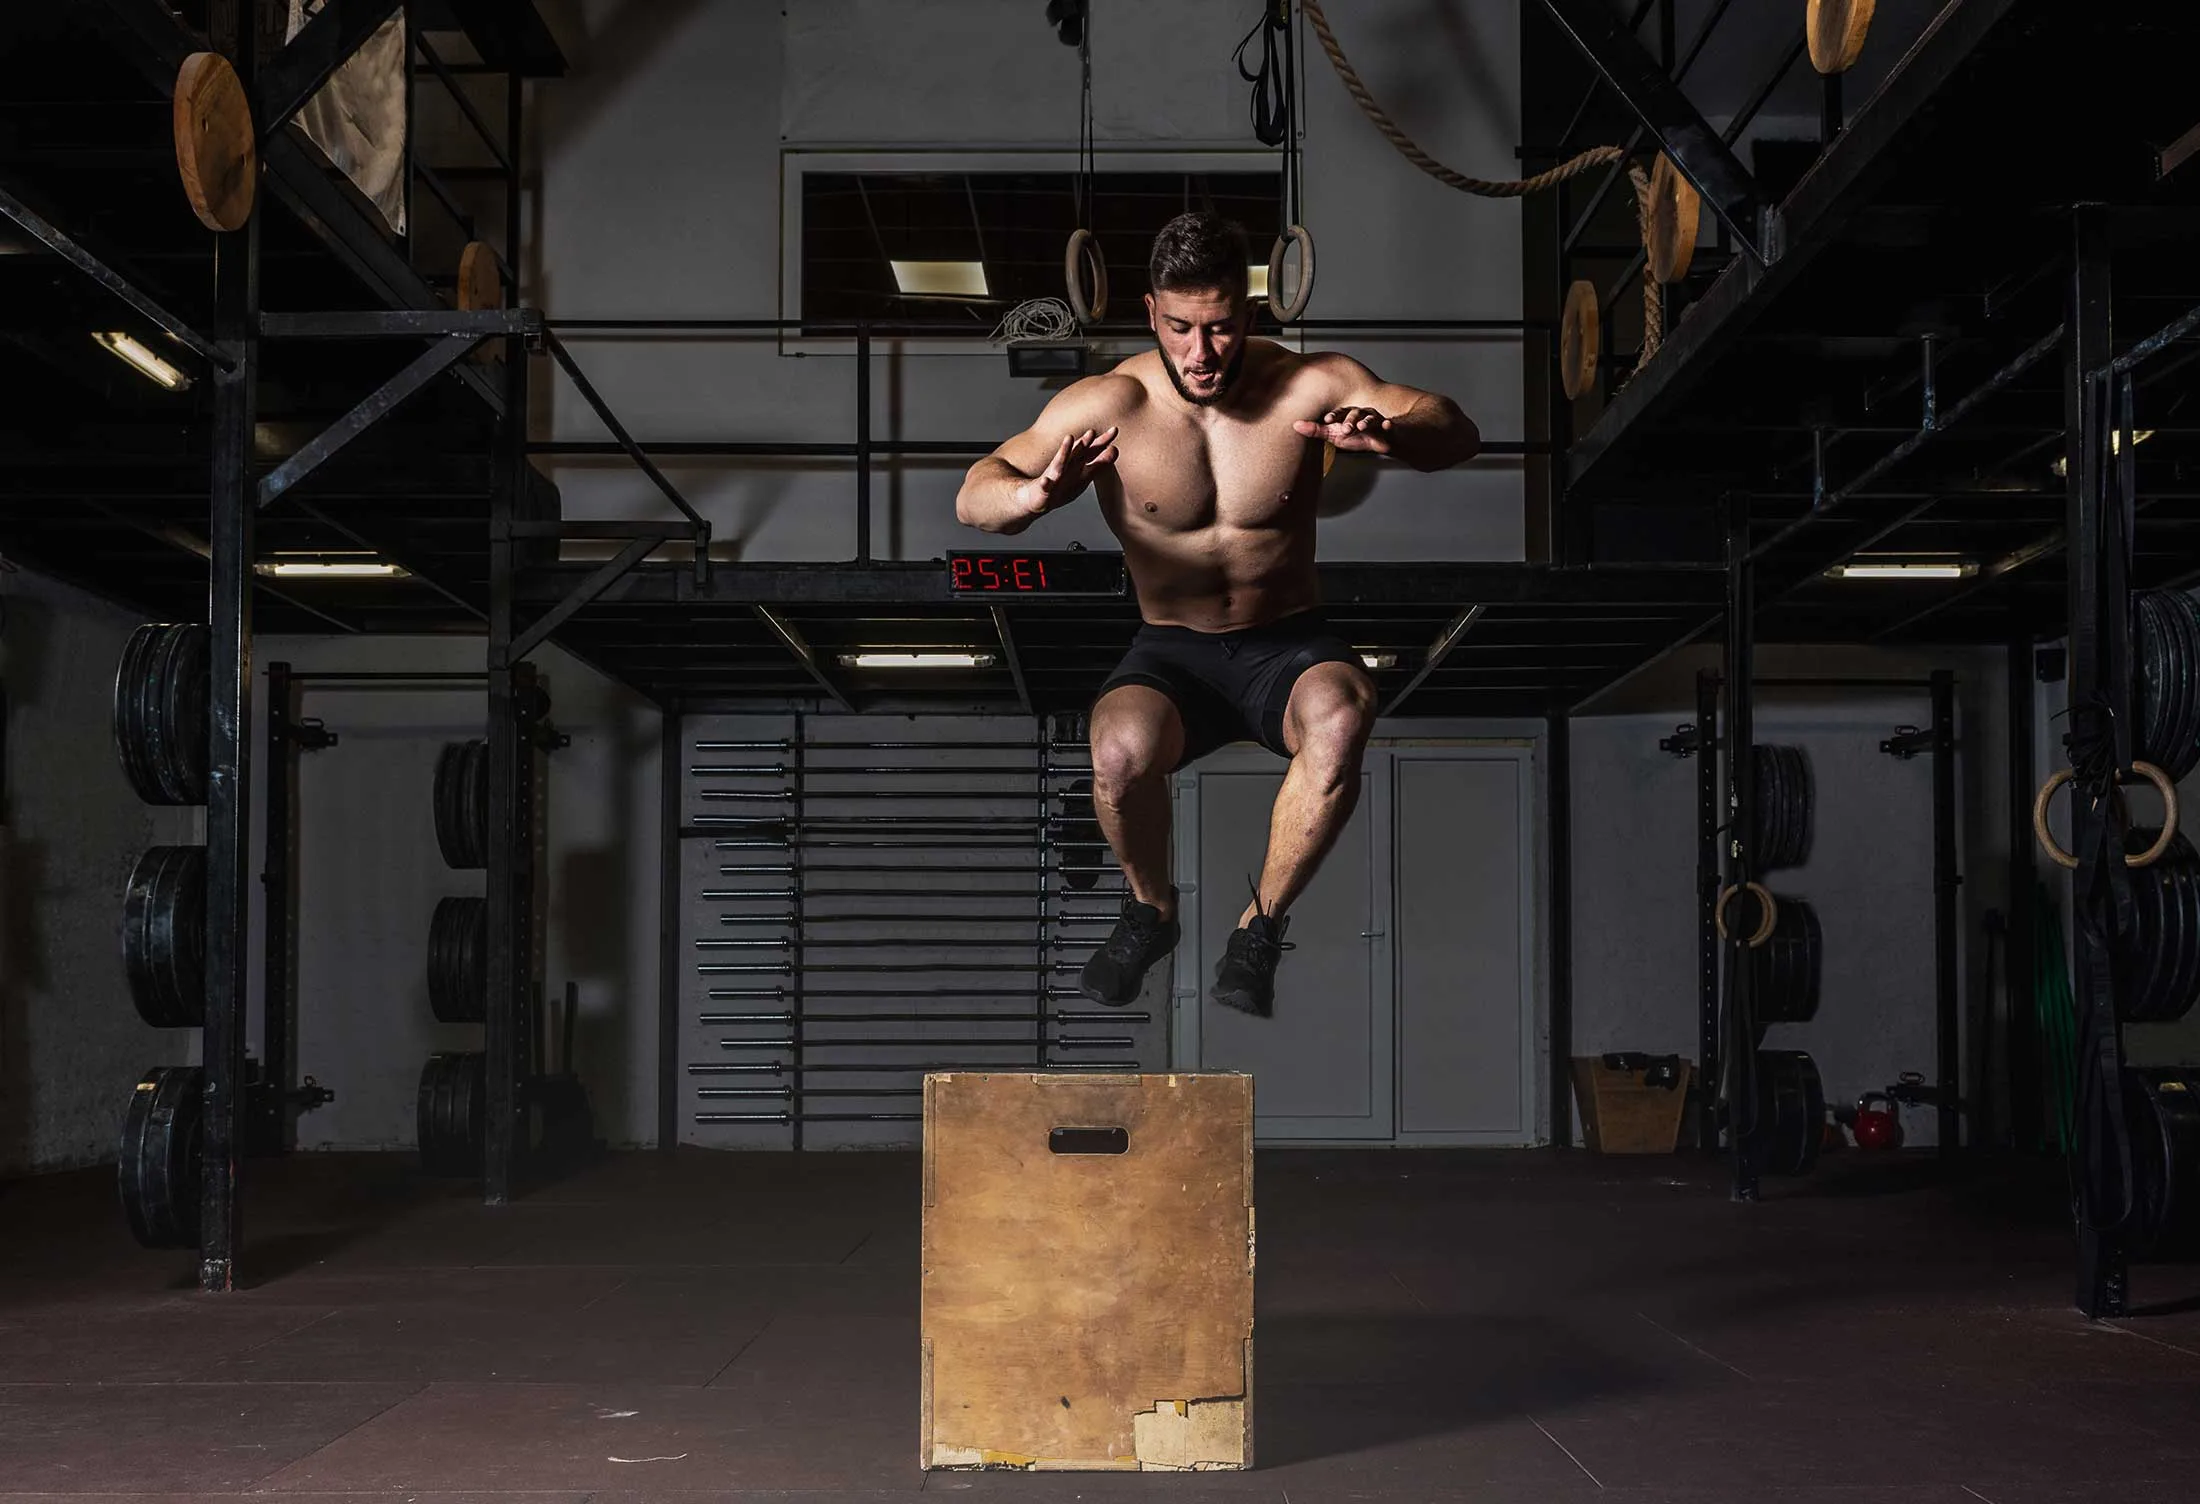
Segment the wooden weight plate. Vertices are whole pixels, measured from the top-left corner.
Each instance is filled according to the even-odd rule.
[[[1847,71],[1859,59],[1874,13],[1876,0],[1807,0],[1806,31],[1808,52],[1814,69],[1822,75],[1833,75]]]
[[[1562,389],[1568,398],[1577,400],[1594,388],[1601,351],[1601,327],[1598,293],[1594,284],[1587,279],[1577,279],[1570,285],[1564,301],[1560,338],[1560,377]]]
[[[131,1230],[141,1245],[151,1248],[193,1248],[199,1242],[203,1071],[197,1066],[168,1066],[147,1071],[132,1094],[118,1148],[118,1190]]]
[[[469,241],[462,250],[459,262],[457,288],[457,302],[459,309],[468,311],[497,309],[503,307],[503,286],[496,258],[489,246],[479,241]]]
[[[1650,175],[1650,210],[1647,247],[1648,263],[1659,282],[1669,284],[1684,278],[1690,266],[1697,238],[1701,199],[1693,186],[1679,171],[1668,156],[1660,154]]]
[[[248,99],[231,64],[217,52],[196,52],[187,57],[179,70],[173,94],[172,124],[179,177],[193,212],[208,229],[226,232],[241,229],[250,218],[256,190],[257,164],[255,133]]]

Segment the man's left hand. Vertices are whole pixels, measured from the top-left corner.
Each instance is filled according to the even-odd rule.
[[[1295,432],[1306,438],[1320,438],[1340,451],[1388,454],[1391,448],[1391,420],[1373,408],[1354,406],[1343,406],[1328,411],[1318,420],[1298,420],[1293,424]]]

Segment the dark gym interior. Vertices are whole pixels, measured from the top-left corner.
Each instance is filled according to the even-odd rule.
[[[2167,1504],[2200,1498],[2200,860],[2180,781],[2200,767],[2200,15],[2046,0],[58,0],[0,10],[0,1497],[869,1503],[910,1495],[1614,1504]],[[1158,836],[1145,858],[1120,800],[1119,667],[1157,619],[1143,476],[1190,476],[1217,509],[1201,537],[1238,529],[1231,433],[1301,458],[1285,495],[1335,660],[1291,671],[1368,687],[1335,825],[1283,927],[1264,900],[1317,722],[1138,772]],[[1182,288],[1148,260],[1192,213],[1241,225],[1245,370],[1440,395],[1479,441],[1463,463],[1384,453],[1229,368],[1214,407],[1192,395],[1168,321]],[[973,495],[1098,390],[1166,370],[1124,422],[1120,478],[1008,532],[980,530]],[[1100,988],[1157,858],[1176,908],[1165,958]],[[1273,976],[1273,1016],[1221,1001],[1251,934]]]

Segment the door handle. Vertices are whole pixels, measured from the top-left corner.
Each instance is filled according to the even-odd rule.
[[[1360,932],[1360,938],[1364,939],[1379,938],[1384,936],[1385,932],[1380,930],[1367,930]]]

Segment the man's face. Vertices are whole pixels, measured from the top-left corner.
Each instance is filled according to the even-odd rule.
[[[1212,405],[1223,398],[1239,374],[1245,354],[1249,306],[1226,289],[1170,290],[1148,294],[1145,300],[1150,325],[1165,366],[1179,395],[1196,406]]]

